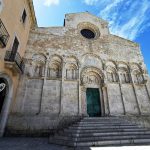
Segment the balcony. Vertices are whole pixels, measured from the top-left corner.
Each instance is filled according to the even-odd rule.
[[[20,53],[13,54],[12,51],[6,51],[5,58],[4,57],[5,62],[5,66],[13,71],[14,74],[18,73],[22,73],[23,74],[25,66],[25,65],[19,54]]]
[[[1,20],[0,18],[0,48],[2,48],[6,47],[7,43],[9,39],[9,35],[2,21]]]

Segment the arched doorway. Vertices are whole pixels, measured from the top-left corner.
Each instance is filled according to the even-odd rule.
[[[2,137],[4,133],[5,129],[5,128],[7,121],[8,116],[11,102],[12,98],[13,90],[13,83],[11,79],[8,75],[4,73],[0,73],[0,137]]]
[[[84,68],[82,72],[81,73],[81,96],[82,114],[87,115],[90,117],[99,117],[104,115],[104,108],[103,95],[102,91],[103,83],[103,78],[104,80],[103,74],[100,69],[99,69],[95,67],[87,67],[89,68]]]
[[[3,107],[4,101],[6,97],[6,87],[7,89],[5,81],[3,78],[0,78],[0,115]]]

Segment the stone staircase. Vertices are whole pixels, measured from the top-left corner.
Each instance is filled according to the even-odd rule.
[[[125,117],[120,118],[118,117],[99,117],[90,118],[92,117],[88,117],[83,119],[75,124],[74,124],[68,128],[61,131],[53,137],[49,137],[49,143],[53,144],[57,144],[67,146],[78,147],[99,146],[112,146],[133,145],[143,145],[150,144],[150,130],[147,129],[139,126],[125,119]]]

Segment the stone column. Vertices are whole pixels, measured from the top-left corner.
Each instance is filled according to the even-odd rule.
[[[83,85],[81,88],[81,103],[82,113],[84,116],[88,116],[87,112],[87,108],[86,95],[86,89]]]
[[[103,93],[103,97],[104,103],[105,112],[104,116],[109,116],[110,115],[110,111],[108,97],[107,88],[108,87],[104,86],[102,88]]]
[[[143,75],[142,73],[142,75],[144,84],[145,84],[145,86],[148,96],[150,102],[150,89],[149,89],[147,84],[150,84],[150,82],[148,82],[148,78],[149,78],[148,74]]]
[[[60,106],[59,115],[62,115],[63,113],[63,84],[65,79],[66,71],[65,73],[65,68],[66,62],[63,62],[62,67],[62,78],[61,83],[60,96]]]
[[[81,69],[79,64],[78,73],[78,115],[82,115],[81,101],[81,93],[82,95],[81,90],[81,78],[80,77]]]
[[[124,115],[126,114],[125,106],[124,103],[124,99],[122,91],[122,82],[120,78],[120,74],[118,73],[119,82],[119,86],[120,90],[122,103]]]
[[[39,106],[39,113],[38,111],[37,115],[43,112],[42,109],[42,102],[44,98],[44,96],[43,92],[45,87],[43,86],[46,84],[47,76],[48,64],[48,60],[47,58],[45,65],[45,69],[44,72],[43,77],[42,81],[43,79],[42,83],[43,81],[41,92],[41,96]]]
[[[133,89],[136,101],[138,110],[138,114],[140,115],[141,114],[141,110],[140,109],[138,100],[136,91],[135,87],[134,78],[130,70],[131,80]]]

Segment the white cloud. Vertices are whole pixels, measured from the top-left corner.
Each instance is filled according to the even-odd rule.
[[[47,6],[55,5],[59,5],[59,0],[44,0],[44,5]]]
[[[105,5],[103,0],[99,1],[98,2],[98,6],[103,6],[99,9],[101,10],[98,15],[104,19],[108,20],[108,21],[110,25],[110,29],[111,33],[133,40],[142,32],[147,28],[150,26],[149,21],[150,23],[150,19],[148,13],[150,13],[150,1],[148,0],[135,1],[131,0],[105,0]]]
[[[97,0],[84,0],[84,3],[88,5],[93,5],[97,2],[99,1]]]

